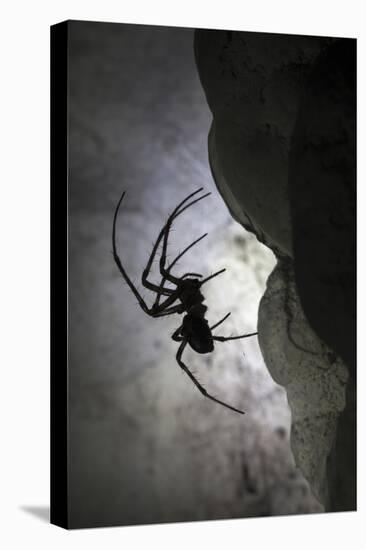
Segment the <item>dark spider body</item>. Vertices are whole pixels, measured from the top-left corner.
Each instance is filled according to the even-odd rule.
[[[210,330],[208,322],[203,316],[195,314],[194,312],[189,312],[183,319],[182,327],[180,332],[183,337],[186,338],[187,342],[193,350],[200,354],[206,354],[212,352],[214,349],[214,343],[211,330]]]
[[[204,297],[200,290],[201,285],[199,279],[195,278],[188,278],[181,281],[178,286],[181,292],[179,298],[184,308],[184,310],[188,312],[191,308],[203,302],[205,298]]]
[[[180,334],[187,339],[187,342],[196,353],[204,354],[212,352],[214,348],[212,333],[209,327],[208,322],[205,318],[207,307],[203,305],[204,297],[200,290],[200,281],[196,278],[188,278],[183,280],[179,283],[178,287],[181,292],[179,299],[182,304],[182,310],[187,312],[182,321],[182,325],[180,330]]]
[[[203,235],[188,246],[166,267],[166,258],[169,233],[174,220],[188,208],[209,195],[209,193],[188,202],[203,189],[201,187],[182,201],[174,210],[161,230],[159,234],[142,275],[142,284],[150,290],[156,292],[155,302],[149,307],[127,274],[117,253],[116,240],[116,223],[119,209],[125,194],[123,193],[118,203],[114,214],[112,235],[113,257],[123,278],[137,299],[140,306],[145,313],[155,318],[169,315],[186,313],[183,318],[182,323],[174,333],[171,338],[180,343],[176,356],[177,363],[189,377],[204,396],[217,403],[240,414],[245,413],[209,394],[185,364],[182,359],[184,349],[188,343],[193,350],[200,354],[205,354],[214,351],[214,341],[222,342],[249,337],[257,334],[257,332],[234,337],[214,336],[211,332],[229,317],[230,313],[210,327],[205,317],[207,310],[201,288],[205,283],[224,272],[225,268],[203,279],[201,274],[194,273],[186,273],[180,277],[173,275],[170,270],[184,254],[208,234]],[[148,279],[154,258],[162,241],[162,251],[159,264],[162,279],[159,286]],[[164,286],[167,281],[175,285],[175,289]]]

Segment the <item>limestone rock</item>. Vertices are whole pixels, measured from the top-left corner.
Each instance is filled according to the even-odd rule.
[[[292,413],[291,444],[296,462],[309,482],[316,497],[323,503],[328,503],[327,474],[327,460],[330,455],[339,416],[345,407],[346,387],[348,376],[348,371],[341,358],[336,356],[332,350],[322,342],[309,325],[300,303],[291,262],[280,261],[268,279],[266,291],[260,303],[258,322],[259,340],[265,362],[274,380],[279,384],[286,387],[287,397]]]
[[[209,156],[211,169],[217,186],[233,217],[275,253],[279,262],[269,279],[259,312],[259,339],[265,362],[275,381],[285,387],[292,414],[292,448],[297,462],[319,500],[330,510],[355,510],[355,449],[355,291],[355,93],[355,41],[350,39],[222,31],[198,30],[195,37],[195,53],[199,74],[213,118],[209,138]]]

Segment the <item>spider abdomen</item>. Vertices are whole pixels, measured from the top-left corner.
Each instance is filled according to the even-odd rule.
[[[187,340],[192,349],[198,353],[203,354],[212,352],[214,348],[214,344],[211,331],[208,324],[207,320],[202,317],[190,314],[187,314],[184,318],[181,333]]]

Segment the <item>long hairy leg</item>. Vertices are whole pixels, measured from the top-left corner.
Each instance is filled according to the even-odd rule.
[[[224,268],[216,272],[202,280],[201,282],[201,286],[210,280],[221,274],[226,271],[226,268]]]
[[[154,317],[163,316],[160,314],[168,315],[179,312],[180,306],[176,306],[173,310],[169,308],[178,298],[178,294],[176,290],[175,291],[170,289],[169,297],[157,307],[149,308],[145,301],[129,277],[125,269],[124,268],[117,251],[116,240],[116,223],[120,206],[126,193],[124,191],[118,203],[114,214],[112,230],[112,242],[113,256],[116,264],[123,278],[138,301],[139,305],[145,313]]]
[[[203,395],[209,399],[233,411],[241,414],[245,414],[244,411],[238,409],[220,400],[208,393],[206,389],[202,386],[182,360],[182,355],[188,341],[184,340],[179,347],[176,355],[176,359],[179,365],[182,369],[189,377],[201,393]]]
[[[155,242],[142,276],[142,280],[143,284],[152,290],[159,291],[157,290],[158,286],[154,284],[155,288],[151,288],[153,284],[147,280],[149,274],[155,257],[159,246],[163,237],[167,240],[170,229],[174,219],[183,213],[185,209],[191,206],[206,196],[207,194],[202,197],[193,201],[184,207],[185,204],[193,197],[203,190],[202,187],[197,190],[189,195],[182,201],[178,205],[173,211],[170,215],[166,223],[162,228]],[[164,289],[165,293],[160,291],[161,294],[167,294],[171,293],[171,289],[165,288]],[[166,255],[165,253],[163,265],[163,268],[165,268]],[[162,286],[160,283],[160,289]],[[161,267],[161,260],[160,265]]]
[[[230,312],[226,315],[220,320],[216,323],[214,325],[210,326],[210,329],[211,331],[216,328],[226,320],[231,314],[231,312]]]
[[[245,338],[257,335],[258,333],[259,332],[256,332],[252,333],[248,333],[248,334],[231,337],[216,336],[212,336],[213,340],[214,340],[222,342],[239,339]],[[215,324],[210,327],[211,331],[216,328],[226,320],[231,314],[231,312],[230,312]]]
[[[181,333],[183,326],[182,324],[181,326],[176,329],[172,336],[171,336],[174,341],[180,342],[184,340],[184,338]]]
[[[179,253],[175,259],[171,262],[166,270],[167,270],[169,273],[174,266],[183,256],[185,254],[194,246],[200,242],[202,240],[209,234],[205,233],[194,241],[189,245],[181,252]],[[193,273],[188,273],[183,276],[184,277],[188,275],[193,275],[191,274]],[[192,274],[194,275],[198,275],[200,274]]]
[[[124,191],[118,203],[114,214],[112,230],[112,242],[113,254],[114,260],[123,278],[137,299],[140,306],[146,314],[150,314],[150,310],[143,298],[137,289],[132,282],[124,268],[120,259],[117,251],[116,240],[116,223],[119,210],[121,204],[125,195]]]
[[[164,239],[163,238],[162,253],[160,259],[160,271],[162,276],[169,281],[175,284],[179,284],[180,278],[174,277],[166,267],[165,268],[169,233],[173,222],[177,216],[182,214],[185,210],[202,200],[212,193],[207,193],[185,205],[178,213],[172,213],[169,217],[165,226]],[[187,251],[198,242],[203,239],[207,235],[203,235],[196,241],[187,247],[187,250],[183,251],[179,257],[174,260],[174,263]]]
[[[242,335],[230,337],[216,336],[212,336],[213,340],[221,342],[223,342],[240,339],[251,337],[259,334],[257,333],[259,332],[253,332],[255,333],[250,333]]]
[[[152,307],[153,310],[151,314],[154,318],[156,318],[170,315],[178,313],[182,313],[181,309],[181,305],[180,304],[172,307],[166,307],[162,309],[158,308],[155,312],[153,308]]]
[[[171,306],[179,297],[178,289],[174,290],[163,286],[166,279],[173,283],[178,284],[181,279],[173,277],[165,267],[168,238],[169,232],[174,219],[180,215],[188,208],[211,194],[207,193],[200,197],[186,204],[189,200],[202,191],[202,187],[186,197],[173,211],[169,217],[167,222],[161,231],[155,243],[142,277],[143,285],[157,293],[155,302],[152,308],[149,308],[140,293],[132,282],[123,266],[118,254],[116,244],[116,224],[120,206],[126,193],[123,193],[118,203],[114,214],[112,234],[113,256],[119,270],[122,276],[137,299],[141,307],[145,313],[156,316]],[[164,236],[163,250],[160,262],[160,267],[163,277],[162,281],[158,287],[146,279],[149,273],[159,245]],[[175,259],[170,265],[169,269],[191,248],[205,237],[206,233],[185,248]],[[208,277],[204,282],[222,273],[224,270],[221,271]],[[162,295],[169,296],[164,302],[160,304],[160,299]],[[200,277],[200,274],[186,274],[183,276],[194,275]],[[178,311],[179,313],[179,306],[177,306]]]
[[[187,253],[191,248],[202,240],[207,236],[207,232],[200,237],[194,241],[189,245],[181,252],[177,256],[169,265],[166,272],[170,273],[175,264],[181,259],[183,255]],[[202,277],[202,275],[198,273],[186,273],[179,279],[182,280],[188,276],[194,276],[198,278]],[[155,301],[155,305],[159,305],[161,295],[158,291]],[[163,276],[159,288],[164,286],[165,282],[167,277]]]

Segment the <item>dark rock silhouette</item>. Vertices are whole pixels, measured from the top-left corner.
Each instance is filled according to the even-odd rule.
[[[350,377],[347,390],[347,406],[340,419],[333,453],[329,460],[329,489],[332,509],[339,510],[355,509],[356,505],[356,419],[356,356],[356,118],[356,41],[349,39],[340,39],[323,51],[316,60],[307,80],[305,89],[300,103],[290,152],[289,187],[293,229],[294,264],[297,285],[303,308],[312,327],[319,335],[345,362],[348,367]]]
[[[328,363],[341,357],[349,371],[345,409],[339,419],[333,447],[327,459],[327,501],[323,502],[327,510],[354,510],[356,506],[355,419],[356,385],[355,351],[356,317],[356,192],[355,185],[356,40],[350,39],[206,30],[197,30],[195,37],[195,56],[200,77],[213,118],[209,141],[210,160],[214,178],[234,217],[274,251],[278,258],[291,264],[300,301],[310,327],[330,349]]]

